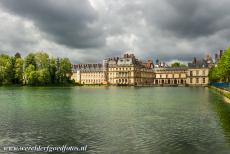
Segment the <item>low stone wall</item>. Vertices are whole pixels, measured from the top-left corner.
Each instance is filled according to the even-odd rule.
[[[213,89],[225,97],[226,98],[224,98],[227,103],[230,103],[230,92],[223,89],[218,88],[213,86],[208,86],[212,89]]]

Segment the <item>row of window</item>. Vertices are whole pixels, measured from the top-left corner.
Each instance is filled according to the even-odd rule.
[[[165,79],[166,80],[161,79],[163,80],[155,80],[155,84],[186,84],[186,80],[180,79],[182,80],[173,79],[175,80]]]
[[[102,83],[104,81],[102,80],[94,80],[90,79],[92,80],[82,80],[83,85],[85,83]]]
[[[190,76],[199,76],[200,75],[205,76],[206,75],[206,71],[204,70],[197,70],[195,71],[190,71]]]
[[[165,78],[169,78],[171,75],[171,78],[175,78],[176,75],[174,74],[167,74],[166,73]],[[184,74],[179,74],[179,78],[183,77],[181,76],[187,76]],[[162,76],[165,76],[160,74],[160,78],[164,77]]]
[[[103,77],[104,75],[103,74],[99,74],[95,75],[91,74],[90,75],[86,74],[88,75],[82,75],[82,77]]]
[[[199,78],[190,78],[190,83],[192,84],[195,79],[195,83],[197,84],[201,83],[199,82]],[[202,78],[202,83],[205,84],[206,83],[206,79],[204,78]]]
[[[109,68],[110,71],[113,71],[118,70],[116,71],[121,70],[119,71],[123,70],[121,71],[128,70],[132,70],[132,68],[131,67],[127,68],[126,66],[126,68],[122,67],[123,68]]]
[[[173,80],[168,79],[164,80],[155,80],[155,84],[185,84],[186,82],[187,81],[182,79],[180,80],[175,79]],[[204,78],[203,77],[200,83],[199,80],[200,82],[200,78],[190,78],[190,84],[194,84],[192,83],[197,84],[206,84],[206,79]]]

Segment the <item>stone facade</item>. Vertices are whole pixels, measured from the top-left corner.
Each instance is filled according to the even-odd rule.
[[[79,64],[77,65],[73,65],[73,67],[71,79],[75,80],[76,83],[85,84],[107,84],[106,81],[104,69],[102,64]]]
[[[73,67],[71,79],[75,80],[76,83],[85,84],[98,84],[121,85],[127,85],[140,86],[144,85],[167,86],[203,86],[208,85],[209,82],[208,77],[209,69],[213,64],[209,56],[207,56],[207,59],[198,60],[194,58],[193,62],[188,64],[188,67],[177,67],[177,68],[165,66],[165,67],[154,67],[153,61],[150,59],[145,63],[139,60],[132,54],[125,54],[121,57],[108,58],[104,60],[102,64],[81,64],[73,65]]]
[[[173,68],[167,67],[169,68],[155,68],[154,71],[155,75],[154,82],[155,85],[168,86],[182,85],[186,85],[187,73],[187,67],[183,68]]]
[[[188,63],[187,80],[187,84],[190,86],[204,86],[208,85],[209,81],[208,77],[209,71],[209,67],[210,69],[213,65],[213,63],[210,57],[208,55],[206,59],[197,60],[195,57],[194,60],[190,63]]]
[[[199,86],[199,85],[203,86],[208,85],[209,81],[208,77],[209,69],[207,68],[189,68],[187,72],[187,84],[191,86]]]
[[[107,60],[108,64],[108,83],[112,85],[145,85],[152,84],[154,75],[153,72],[153,64],[151,60],[147,61],[147,63],[143,64],[142,62],[135,58],[136,57],[132,54],[126,54],[121,58],[117,57],[113,58],[110,58]]]

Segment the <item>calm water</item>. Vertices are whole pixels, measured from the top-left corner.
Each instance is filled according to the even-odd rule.
[[[181,154],[207,153],[226,154],[230,153],[230,104],[223,103],[223,98],[208,88],[162,88],[158,87],[154,88],[134,88],[128,87],[124,88],[112,87],[108,88],[104,87],[47,88],[11,87],[0,87],[0,146],[7,145],[54,145],[56,146],[65,144],[70,145],[88,144],[87,153],[144,153]]]

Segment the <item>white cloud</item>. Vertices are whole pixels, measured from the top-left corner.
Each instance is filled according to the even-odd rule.
[[[100,60],[108,56],[118,56],[127,51],[132,51],[141,59],[149,58],[165,60],[177,59],[181,61],[186,61],[190,60],[195,56],[204,56],[207,52],[213,53],[220,49],[225,48],[230,44],[229,38],[230,34],[229,22],[230,16],[230,11],[228,8],[229,1],[223,0],[219,2],[212,0],[198,0],[190,1],[174,0],[176,1],[164,0],[160,1],[154,0],[135,0],[131,1],[119,0],[67,0],[68,3],[59,1],[49,0],[36,1],[36,5],[28,0],[21,0],[20,2],[15,0],[2,0],[0,10],[0,50],[12,54],[19,51],[24,55],[31,51],[46,51],[55,56],[67,56],[74,62],[100,62]]]

